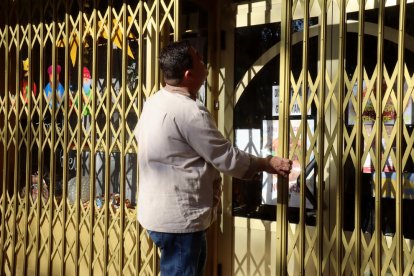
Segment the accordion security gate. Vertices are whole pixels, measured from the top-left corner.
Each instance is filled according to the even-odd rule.
[[[178,0],[135,1],[5,1],[1,1],[0,46],[1,59],[0,126],[1,178],[0,219],[0,275],[157,275],[158,252],[136,221],[137,146],[133,132],[143,101],[160,87],[156,54],[164,44],[178,38]],[[52,93],[46,94],[49,81]],[[63,94],[58,86],[63,86]]]
[[[160,85],[156,56],[163,44],[179,37],[178,18],[178,1],[2,1],[0,25],[0,159],[2,184],[0,202],[0,272],[5,275],[85,275],[157,275],[158,252],[136,221],[135,201],[137,172],[136,153],[138,149],[132,133],[143,103]],[[220,97],[219,124],[229,138],[234,128],[229,119],[244,89],[261,69],[265,60],[280,54],[280,91],[293,91],[280,95],[280,155],[297,156],[302,168],[316,159],[316,225],[306,225],[305,193],[301,191],[299,224],[288,223],[288,188],[280,184],[277,206],[277,220],[271,248],[271,263],[248,252],[240,257],[233,252],[232,274],[240,275],[310,275],[413,274],[414,256],[412,238],[408,232],[409,213],[405,208],[411,204],[409,173],[414,159],[412,121],[406,116],[414,98],[413,54],[412,1],[290,1],[255,1],[247,4],[252,15],[262,2],[265,8],[258,13],[262,24],[276,21],[281,23],[281,40],[258,60],[242,78],[234,93],[225,70],[214,72],[218,80]],[[316,113],[315,129],[311,130],[303,116],[298,131],[294,131],[288,116],[296,100],[303,115],[311,109]],[[371,228],[365,227],[364,190],[367,184],[371,189]],[[48,70],[50,66],[53,91],[59,80],[65,91],[63,97],[54,91],[50,98],[43,92],[49,81]],[[294,73],[292,67],[293,45],[300,45],[301,71]],[[310,72],[309,56],[318,55],[317,73]],[[393,43],[394,63],[389,63],[387,41]],[[294,30],[290,21],[302,19],[302,30]],[[231,227],[224,220],[223,237],[229,237]],[[227,14],[217,21],[227,26]],[[84,88],[84,79],[89,77],[92,85]],[[223,272],[227,271],[226,255],[223,259]],[[318,39],[317,47],[310,45],[311,39]],[[391,209],[392,217],[383,217]],[[223,15],[228,6],[223,3]],[[311,23],[317,17],[317,26]],[[308,145],[306,151],[299,145]]]
[[[307,198],[304,189],[300,189],[299,223],[289,222],[289,190],[286,183],[279,179],[277,193],[277,219],[275,223],[235,218],[232,223],[235,228],[231,274],[239,275],[414,275],[414,252],[411,220],[412,184],[410,180],[413,160],[412,103],[414,98],[413,37],[413,1],[340,1],[292,1],[253,1],[237,4],[237,28],[280,22],[280,42],[263,52],[237,82],[233,94],[224,94],[221,99],[226,101],[224,114],[231,114],[252,81],[272,59],[279,56],[279,141],[278,154],[297,159],[303,169],[315,160],[315,188],[316,207],[313,215],[305,208]],[[290,115],[297,106],[300,110],[299,126],[293,124]],[[230,138],[234,123],[227,120],[222,123],[223,130]],[[271,233],[256,235],[253,223]],[[263,244],[263,250],[250,251],[255,243]],[[314,128],[308,124],[308,114],[314,114]],[[301,173],[299,187],[305,187],[307,179]],[[317,64],[310,64],[311,56],[317,56]],[[309,216],[315,216],[315,223],[308,223]]]

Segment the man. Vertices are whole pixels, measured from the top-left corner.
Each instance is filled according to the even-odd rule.
[[[219,171],[238,178],[247,179],[262,171],[279,174],[285,177],[290,173],[292,161],[278,157],[258,158],[236,148],[219,132],[211,115],[204,106],[196,102],[197,92],[206,78],[207,72],[202,59],[187,41],[171,43],[161,52],[159,60],[164,76],[166,86],[149,99],[145,104],[135,132],[139,147],[138,155],[139,175],[138,220],[147,231],[154,242],[161,250],[161,259],[160,264],[162,276],[184,275],[186,276],[203,275],[206,257],[206,239],[205,232],[214,219],[214,197],[220,190],[220,176]]]

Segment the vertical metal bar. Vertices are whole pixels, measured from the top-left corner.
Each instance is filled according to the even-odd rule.
[[[303,171],[305,170],[307,159],[307,124],[308,84],[308,63],[309,41],[309,1],[304,0],[304,12],[303,41],[302,68],[303,79],[302,88],[302,92],[301,111],[302,109],[301,124],[302,128],[301,135],[302,152],[301,154],[300,165]],[[299,238],[300,268],[300,274],[305,275],[305,248],[306,240],[305,236],[306,226],[306,219],[305,215],[306,209],[306,199],[305,195],[306,181],[306,175],[301,172],[300,181],[300,234]],[[319,267],[319,261],[318,264],[318,270],[320,270]]]
[[[58,103],[56,94],[58,86],[57,79],[57,47],[56,43],[57,39],[57,23],[58,19],[57,14],[57,5],[56,1],[53,1],[53,11],[52,34],[52,61],[53,69],[52,98],[52,104],[51,129],[50,162],[50,186],[56,182],[56,160],[55,155],[56,133],[56,126],[58,122],[56,117],[57,111],[57,103]],[[50,219],[52,219],[53,213],[53,209],[54,187],[50,189],[49,198],[49,213]],[[39,193],[41,193],[41,189],[39,189]],[[38,226],[40,228],[40,222]]]
[[[57,70],[56,66],[57,64],[56,59],[57,51],[56,47],[57,35],[57,10],[56,3],[57,2],[53,1],[53,19],[51,23],[52,25],[52,63],[53,69],[52,92],[52,97],[51,99],[52,103],[51,126],[50,124],[51,131],[50,156],[50,160],[46,160],[45,162],[49,162],[50,182],[49,197],[48,201],[49,207],[48,211],[49,215],[49,236],[48,243],[52,243],[53,223],[53,209],[54,201],[53,203],[54,193],[54,183],[56,183],[56,162],[55,154],[56,118],[56,106],[57,102],[56,97],[56,91],[58,86],[57,81]],[[41,198],[43,186],[38,184],[38,189],[37,206],[38,210],[37,215],[36,244],[35,260],[36,259],[35,275],[39,275],[40,260],[39,257],[39,251],[41,240],[40,232],[41,224],[41,214],[42,210],[41,205],[42,198]],[[48,249],[51,250],[51,244],[48,244]],[[42,175],[38,176],[42,179]],[[47,252],[50,254],[52,252]],[[43,140],[40,141],[43,143]],[[47,106],[44,108],[48,108]]]
[[[158,91],[160,87],[160,81],[158,57],[160,48],[160,36],[161,32],[160,17],[160,1],[162,0],[156,0],[156,25],[155,44],[155,56],[156,60],[154,62],[155,66],[154,67],[154,75],[155,73],[154,79],[155,87],[155,91]]]
[[[220,33],[220,30],[218,26],[220,26],[219,7],[217,0],[213,0],[211,4],[212,7],[207,11],[208,17],[208,29],[207,38],[208,44],[207,49],[207,61],[206,63],[208,72],[207,79],[206,96],[205,103],[207,108],[215,119],[217,122],[218,110],[214,110],[214,103],[218,97],[218,84],[217,86],[218,80],[217,67],[219,50],[219,41],[218,37]],[[216,228],[217,223],[216,225],[212,226]],[[211,234],[216,235],[216,232]],[[217,230],[213,230],[214,232]]]
[[[109,0],[107,11],[108,11],[108,29],[107,52],[107,58],[106,79],[107,83],[106,88],[106,133],[105,142],[106,146],[105,151],[105,211],[104,236],[104,256],[103,260],[104,262],[103,275],[106,276],[108,272],[108,238],[109,234],[110,212],[109,208],[110,202],[109,203],[110,183],[110,154],[111,132],[111,102],[112,80],[111,68],[112,66],[112,41],[111,37],[112,31],[112,8],[113,0]]]
[[[82,44],[83,36],[83,21],[84,9],[82,0],[78,0],[79,9],[79,17],[78,34],[79,38],[78,57],[78,64],[77,77],[78,83],[77,85],[78,89],[76,94],[78,105],[76,112],[77,117],[76,136],[77,143],[76,150],[76,192],[75,207],[76,211],[75,220],[75,264],[75,275],[79,275],[79,266],[80,262],[79,258],[80,256],[79,252],[80,248],[80,230],[81,208],[81,191],[83,183],[81,182],[82,174],[82,147],[81,149],[82,141],[82,111],[83,113],[82,84],[83,79],[82,76],[82,70],[83,42]]]
[[[155,2],[156,8],[156,13],[155,17],[156,21],[155,47],[154,47],[155,54],[158,58],[159,50],[160,46],[159,45],[160,40],[159,36],[160,28],[160,0],[156,0]],[[158,68],[159,68],[158,62],[155,62],[154,65],[153,70],[150,74],[154,74],[154,86],[153,88],[154,92],[158,91],[160,86],[159,73],[157,72],[159,72]],[[153,244],[153,265],[152,269],[153,273],[157,273],[159,257],[158,259],[158,247]],[[151,41],[152,44],[155,41]]]
[[[363,91],[364,69],[364,61],[363,57],[364,45],[365,15],[364,11],[365,7],[365,0],[359,0],[358,40],[357,67],[358,92],[357,97],[357,108],[356,115],[357,113],[356,128],[356,157],[355,190],[355,228],[354,228],[356,240],[355,245],[355,256],[356,275],[360,275],[362,270],[361,265],[361,215],[360,211],[361,205],[361,182],[362,164],[361,160],[363,151],[364,142],[362,134],[363,127],[362,114],[363,110],[362,107],[362,103],[364,99]]]
[[[122,51],[122,70],[121,89],[120,93],[122,93],[121,98],[122,103],[121,120],[121,133],[120,166],[120,222],[119,235],[118,239],[122,245],[119,248],[119,275],[123,276],[124,252],[125,210],[125,182],[126,170],[125,166],[126,152],[126,115],[127,117],[126,111],[127,83],[127,70],[128,62],[127,48],[128,50],[127,37],[128,24],[127,17],[127,4],[126,0],[124,0],[122,8],[123,17],[122,26],[123,24]]]
[[[29,43],[28,52],[29,70],[28,83],[28,90],[26,93],[26,98],[28,99],[28,103],[27,125],[26,124],[27,130],[26,137],[27,141],[26,160],[27,160],[26,165],[25,194],[24,202],[25,210],[24,212],[25,216],[24,239],[24,243],[23,247],[25,252],[27,252],[28,235],[29,221],[29,211],[30,213],[29,202],[30,204],[29,198],[31,182],[31,160],[32,156],[31,151],[31,117],[32,87],[32,31],[31,19],[30,19],[28,25],[28,39]],[[27,275],[27,254],[24,254],[25,256],[23,260],[23,275]],[[32,2],[29,2],[30,7]],[[32,10],[33,9],[29,8],[30,11]],[[32,13],[30,12],[30,18]],[[23,91],[20,92],[23,93]]]
[[[18,222],[17,223],[18,201],[18,184],[19,170],[18,166],[19,160],[19,124],[20,102],[19,89],[20,69],[19,65],[20,55],[20,18],[17,14],[17,21],[14,27],[16,31],[16,49],[15,56],[16,60],[15,77],[15,105],[14,109],[15,115],[15,131],[13,139],[15,147],[14,148],[14,167],[13,186],[14,184],[13,193],[13,220],[12,231],[13,235],[12,242],[12,256],[10,264],[14,275],[16,274],[16,241],[18,238],[17,228]],[[17,0],[14,4],[18,7],[19,4]]]
[[[143,23],[143,8],[144,10],[143,0],[140,0],[138,4],[139,6],[139,19],[138,17],[139,25],[138,48],[138,76],[140,76],[138,79],[138,87],[137,85],[138,92],[137,107],[139,114],[137,114],[138,118],[142,109],[143,103],[143,55],[144,32]],[[137,234],[136,238],[137,254],[137,265],[136,276],[140,275],[141,254],[141,250],[140,235],[142,228],[137,219],[136,224]],[[139,179],[138,161],[137,163],[136,169],[137,173],[137,179]],[[139,189],[139,185],[137,191],[137,193]],[[139,212],[139,210],[136,211]]]
[[[174,41],[178,41],[181,37],[180,22],[179,17],[180,19],[180,0],[173,0],[174,2]]]
[[[28,255],[27,248],[28,238],[29,230],[28,232],[29,224],[29,211],[30,213],[29,206],[29,196],[31,191],[29,182],[27,180],[29,180],[26,169],[26,177],[25,182],[24,188],[25,190],[24,205],[17,206],[21,208],[24,206],[24,221],[23,225],[24,229],[23,236],[23,246],[24,250],[23,267],[23,274],[27,274],[27,253]],[[17,109],[16,126],[18,128],[17,132],[19,132],[20,128],[21,121],[19,115],[20,117],[20,95],[21,91],[20,82],[20,61],[21,57],[17,56],[16,61],[16,68],[17,72],[16,77],[19,83],[19,84],[16,88],[15,101],[15,105]],[[20,162],[23,162],[23,160],[20,160],[20,150],[18,145],[20,142],[17,145],[19,152],[18,156],[19,160],[16,159],[18,165],[17,169],[15,166],[15,169],[20,170]],[[36,203],[36,222],[40,216],[38,213],[40,209]],[[17,46],[20,52],[20,40],[20,38]],[[21,177],[19,176],[18,184],[16,185],[20,185]],[[35,252],[35,258],[37,261],[37,252]],[[35,267],[35,275],[37,275],[36,272],[36,264]],[[24,102],[22,101],[21,105],[24,106]],[[36,243],[36,249],[38,249],[37,242]],[[15,4],[19,5],[19,1]],[[20,29],[18,30],[19,34],[20,34]],[[36,233],[37,236],[37,230]]]
[[[66,230],[67,204],[67,194],[68,172],[68,135],[69,129],[68,125],[69,117],[68,113],[69,109],[69,74],[67,73],[65,75],[65,93],[64,98],[66,99],[64,102],[64,135],[63,148],[64,146],[63,155],[63,175],[62,196],[61,205],[62,203],[61,221],[62,225],[61,242],[61,249],[60,247],[61,255],[60,274],[65,275],[66,244]],[[69,71],[69,47],[70,27],[69,29],[70,21],[70,8],[69,1],[65,1],[65,30],[66,36],[64,37],[65,41],[65,72]]]
[[[338,181],[336,197],[336,240],[337,244],[336,249],[336,259],[338,263],[338,275],[343,275],[342,262],[343,258],[342,242],[343,196],[343,185],[344,187],[343,178],[343,109],[345,82],[344,73],[345,75],[345,56],[346,34],[346,1],[340,1],[340,11],[339,34],[338,64],[339,68],[338,69],[339,79],[337,117],[338,130],[337,137],[337,147],[338,169],[337,177]]]
[[[3,223],[1,223],[0,258],[0,274],[3,274],[5,270],[4,267],[5,263],[4,259],[7,254],[4,247],[6,234],[6,229],[5,225],[8,223],[8,219],[6,215],[8,207],[7,200],[8,191],[7,186],[9,182],[8,179],[8,149],[7,151],[8,143],[8,116],[10,103],[9,94],[9,72],[8,68],[10,63],[9,58],[8,52],[9,46],[9,16],[6,16],[6,23],[4,27],[4,31],[5,33],[4,38],[5,42],[4,55],[4,66],[5,70],[4,75],[4,89],[5,93],[4,120],[2,141],[3,147],[3,154],[2,175],[2,195],[3,199],[1,209],[2,207],[2,219]],[[6,0],[4,5],[7,11],[9,9],[10,1]]]
[[[53,68],[52,93],[52,108],[51,123],[50,128],[52,129],[50,139],[51,139],[50,148],[50,162],[48,159],[49,165],[50,176],[49,191],[50,189],[49,198],[49,231],[53,232],[53,226],[52,222],[53,218],[53,203],[54,194],[56,179],[56,156],[55,152],[56,140],[56,126],[59,122],[56,117],[57,112],[57,101],[58,103],[56,92],[58,88],[57,77],[57,51],[56,47],[57,35],[57,23],[58,19],[57,10],[57,6],[56,1],[53,1],[53,10],[52,35],[53,38],[51,42],[52,44],[52,64]],[[49,245],[49,249],[50,251],[53,245]],[[49,233],[49,237],[52,237],[51,233]],[[49,244],[53,241],[49,239]],[[46,108],[48,108],[46,104]]]
[[[212,7],[208,12],[208,46],[208,71],[207,82],[208,84],[206,90],[206,100],[207,107],[215,119],[218,126],[218,111],[214,107],[214,102],[218,102],[219,92],[219,73],[219,57],[220,41],[219,37],[221,25],[220,10],[219,1],[215,0],[211,3]],[[211,234],[208,246],[210,254],[212,260],[209,264],[210,268],[210,272],[211,276],[217,276],[218,272],[217,270],[218,264],[218,245],[219,223],[220,217],[218,217],[216,222],[211,227]]]
[[[323,217],[323,206],[324,202],[323,198],[324,192],[324,169],[325,160],[324,156],[325,146],[325,105],[326,83],[326,65],[327,25],[327,0],[322,0],[320,6],[321,6],[320,27],[320,67],[321,77],[320,81],[319,106],[317,129],[318,127],[318,153],[317,168],[318,172],[317,183],[318,183],[317,190],[317,218],[318,240],[319,261],[317,266],[320,266],[319,275],[323,275],[323,269],[321,260],[323,259],[323,230],[324,226]]]
[[[43,105],[43,91],[44,83],[43,85],[44,59],[45,36],[44,32],[45,20],[44,15],[45,17],[45,11],[44,8],[41,15],[40,26],[40,37],[41,39],[39,52],[40,60],[40,65],[39,88],[39,93],[38,93],[40,109],[39,113],[39,123],[38,128],[39,126],[38,147],[38,177],[42,182],[44,169],[43,158],[43,134],[44,134],[43,130],[44,124],[43,120],[44,120],[43,116],[44,108],[48,108]],[[40,233],[40,216],[41,208],[39,202],[36,206],[36,243],[35,245],[37,250],[40,245],[40,241],[39,237]],[[38,265],[37,260],[35,270],[36,271]],[[42,0],[41,5],[44,4]],[[41,194],[39,191],[37,195]],[[36,255],[36,259],[38,259]]]
[[[43,85],[44,55],[45,37],[44,32],[44,28],[45,22],[44,15],[45,13],[43,8],[40,17],[40,38],[39,61],[40,68],[39,87],[39,91],[37,95],[39,102],[39,123],[38,127],[39,129],[39,133],[37,137],[38,143],[37,159],[38,173],[38,180],[42,181],[44,168],[43,161],[43,108],[44,110],[43,101]],[[38,4],[43,6],[43,2]]]
[[[279,149],[278,156],[288,156],[289,148],[289,106],[290,84],[290,58],[291,36],[292,3],[292,0],[282,1],[281,15],[282,17],[281,24],[281,28],[280,73],[280,87],[281,95],[279,101],[279,106],[281,107],[279,119],[279,141],[282,141],[282,145]],[[287,229],[288,225],[287,217],[288,199],[288,187],[287,179],[278,176],[278,194],[277,201],[276,244],[276,275],[287,275],[287,253],[288,233]]]
[[[383,70],[384,66],[383,57],[384,48],[383,44],[384,38],[384,27],[385,5],[385,0],[379,0],[377,48],[377,71],[376,96],[376,138],[376,153],[377,153],[375,165],[375,241],[375,276],[381,276],[381,270],[382,235],[381,226],[381,193],[382,179],[381,175],[382,167],[381,169],[382,135],[382,104],[383,90],[382,86],[383,80]]]
[[[403,93],[404,87],[404,72],[405,64],[404,60],[405,56],[404,54],[405,46],[405,27],[406,5],[406,0],[400,1],[399,20],[398,50],[398,66],[397,89],[397,112],[396,125],[397,129],[396,142],[396,166],[397,176],[396,199],[396,239],[396,267],[397,275],[402,275],[404,271],[403,265],[404,261],[403,244],[403,218],[402,214],[403,204],[403,177],[402,172],[403,168],[402,159],[403,155],[402,151],[403,137],[403,126],[404,128],[403,115],[404,110],[403,101],[404,97]]]
[[[93,40],[92,69],[92,99],[91,128],[92,126],[91,135],[90,164],[90,208],[91,206],[89,220],[90,224],[89,241],[89,253],[90,259],[88,268],[89,272],[89,276],[93,275],[94,238],[95,207],[95,190],[96,176],[95,172],[96,160],[96,104],[97,91],[96,87],[97,81],[97,32],[98,28],[97,9],[97,0],[94,0],[93,3],[94,6],[93,11],[93,29],[92,36]]]

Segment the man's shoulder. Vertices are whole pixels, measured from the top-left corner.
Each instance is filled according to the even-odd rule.
[[[167,92],[162,89],[156,93],[148,98],[145,104],[152,105],[156,105],[164,110],[169,112],[186,113],[196,111],[199,109],[198,106],[194,101],[187,97],[182,95]]]

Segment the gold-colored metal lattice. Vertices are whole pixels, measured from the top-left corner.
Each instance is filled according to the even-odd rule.
[[[234,95],[228,95],[237,103],[246,89],[272,59],[279,56],[279,142],[279,154],[294,158],[299,162],[302,169],[299,187],[305,187],[304,169],[313,158],[316,163],[316,196],[315,225],[307,224],[306,196],[304,189],[300,189],[299,223],[295,224],[287,222],[289,195],[287,188],[278,184],[277,222],[273,235],[276,240],[272,251],[275,264],[269,263],[265,256],[253,255],[250,243],[256,234],[249,219],[247,224],[236,228],[235,233],[238,244],[234,246],[233,271],[235,275],[246,275],[260,271],[259,275],[344,275],[412,275],[414,256],[412,238],[404,228],[410,218],[404,205],[412,200],[412,172],[414,136],[412,130],[413,79],[414,73],[411,63],[413,41],[412,32],[407,30],[414,19],[407,14],[414,7],[410,1],[365,1],[317,0],[313,1],[294,0],[290,1],[269,1],[269,5],[255,7],[242,3],[238,5],[238,27],[261,24],[280,24],[280,42],[266,49],[250,66],[234,89]],[[301,66],[293,65],[294,56],[301,56]],[[240,245],[242,235],[247,235],[245,248]],[[317,64],[311,64],[311,55],[318,55]],[[391,24],[387,20],[391,15],[399,20]],[[315,122],[312,128],[307,121],[311,115]],[[394,52],[392,62],[388,57],[391,48]],[[317,20],[317,26],[311,26],[311,20]],[[263,267],[272,265],[271,273]],[[313,39],[317,39],[318,43],[309,43]],[[243,233],[243,226],[249,232]]]
[[[159,71],[156,58],[159,50],[165,43],[178,38],[178,0],[131,1],[67,1],[1,1],[0,49],[1,87],[0,98],[1,182],[0,212],[2,220],[0,231],[0,275],[113,275],[156,275],[158,270],[158,251],[136,220],[137,163],[136,156],[138,149],[133,133],[144,100],[160,87]],[[51,93],[46,93],[50,73]],[[89,78],[91,85],[86,86]]]

